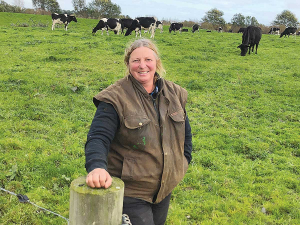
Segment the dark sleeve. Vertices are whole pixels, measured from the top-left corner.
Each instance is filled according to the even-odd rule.
[[[107,157],[109,150],[110,144],[114,137],[119,125],[119,118],[117,113],[112,105],[104,102],[100,102],[98,106],[89,131],[87,136],[87,140],[85,146],[85,152],[86,162],[85,167],[88,173],[96,168],[102,168],[107,170]]]
[[[192,158],[191,151],[192,153],[192,138],[191,127],[189,121],[188,116],[186,116],[185,125],[185,136],[184,151],[184,155],[186,158],[189,164],[191,162]]]

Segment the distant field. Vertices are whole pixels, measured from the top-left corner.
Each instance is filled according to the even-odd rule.
[[[164,25],[164,34],[156,30],[155,40],[160,50],[162,61],[167,72],[166,78],[175,82],[188,90],[189,94],[187,112],[191,122],[193,137],[193,160],[184,179],[174,191],[166,225],[233,224],[300,224],[300,41],[300,37],[279,38],[275,35],[263,35],[257,53],[241,57],[237,46],[241,44],[242,34],[213,32],[208,33],[203,30],[195,33],[169,34],[168,25]],[[51,17],[39,15],[0,13],[0,46],[1,50],[0,67],[0,181],[1,187],[13,192],[27,195],[32,202],[68,218],[69,202],[69,187],[72,180],[86,174],[84,166],[85,161],[84,148],[87,133],[95,111],[91,98],[100,91],[124,76],[125,67],[123,61],[124,49],[128,42],[135,39],[134,35],[126,37],[122,35],[91,34],[98,21],[78,18],[78,23],[71,22],[66,33],[62,25],[51,32]],[[0,191],[0,224],[68,224],[62,218],[42,211],[32,205],[19,203],[16,197]],[[149,38],[149,34],[142,35]]]

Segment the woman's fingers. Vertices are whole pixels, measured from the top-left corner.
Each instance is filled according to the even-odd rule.
[[[92,188],[99,188],[103,187],[106,188],[110,187],[112,183],[112,179],[108,172],[104,169],[103,169],[98,168],[93,170],[87,175],[86,180],[87,185]]]

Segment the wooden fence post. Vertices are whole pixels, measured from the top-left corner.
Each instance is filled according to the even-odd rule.
[[[113,176],[113,181],[111,186],[107,189],[102,188],[98,189],[94,189],[87,186],[85,181],[86,177],[82,176],[72,181],[70,189],[70,198],[69,221],[69,225],[121,225],[122,223],[123,195],[124,197],[124,184],[122,180]]]

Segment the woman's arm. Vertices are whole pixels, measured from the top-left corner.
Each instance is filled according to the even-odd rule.
[[[119,118],[117,113],[112,105],[104,102],[100,102],[99,104],[87,136],[87,140],[85,146],[85,150],[86,162],[85,166],[88,173],[89,173],[86,179],[88,186],[93,187],[103,187],[108,188],[111,184],[111,178],[107,171],[107,157],[109,150],[110,144],[114,137],[116,132],[119,125]]]
[[[186,116],[185,125],[185,136],[184,151],[184,155],[186,158],[189,164],[191,162],[192,158],[191,151],[192,153],[192,138],[191,127],[189,121],[188,116]]]

